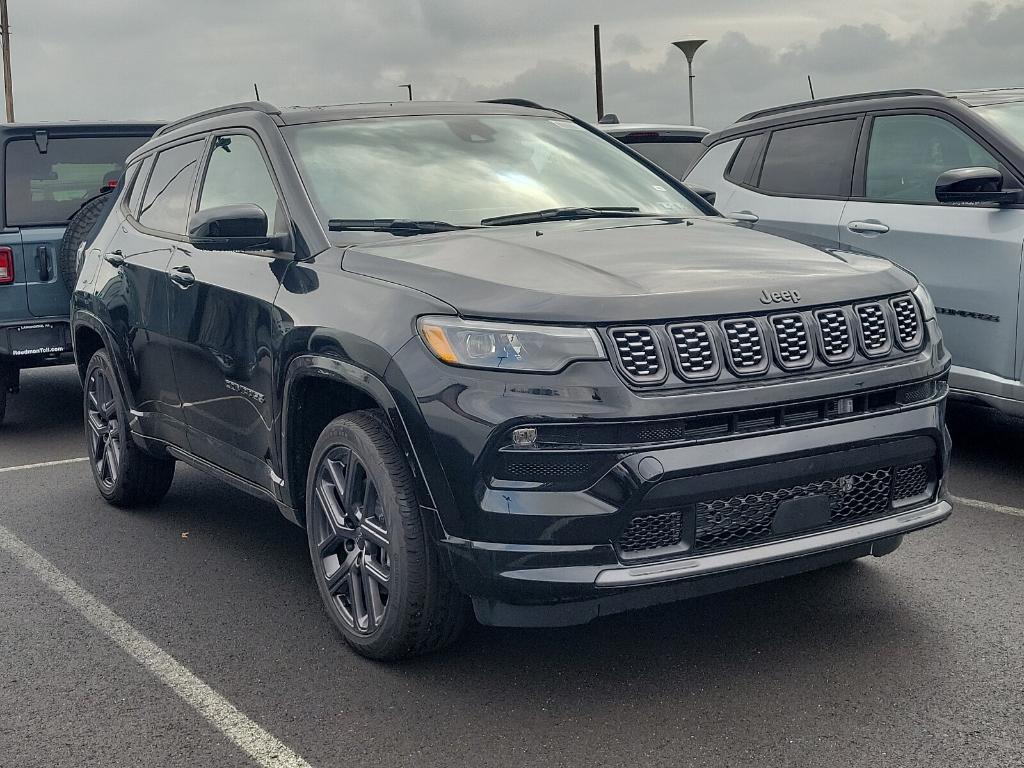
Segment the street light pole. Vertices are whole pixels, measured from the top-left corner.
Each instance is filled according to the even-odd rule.
[[[10,50],[10,35],[7,0],[0,0],[0,37],[2,37],[2,50],[7,122],[14,123],[13,91]]]
[[[694,111],[693,84],[694,77],[692,66],[693,59],[697,49],[707,41],[703,39],[692,39],[694,40],[677,41],[672,44],[682,51],[686,58],[688,67],[688,84],[690,125],[695,124]]]

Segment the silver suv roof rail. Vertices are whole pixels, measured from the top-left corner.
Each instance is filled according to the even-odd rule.
[[[162,135],[191,123],[212,117],[239,112],[253,111],[271,115],[280,115],[280,109],[266,101],[250,101],[227,105],[195,113],[165,125],[156,131],[155,136]]]
[[[850,102],[911,96],[930,96],[947,97],[945,93],[931,89],[901,89],[860,93],[818,99],[800,102],[754,111],[740,117],[736,122],[743,122],[773,115],[815,107],[832,105]]]

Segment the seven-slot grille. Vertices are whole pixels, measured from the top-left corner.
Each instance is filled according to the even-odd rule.
[[[795,313],[771,317],[770,322],[774,333],[777,346],[778,362],[783,368],[794,369],[805,367],[811,364],[813,360],[813,353],[807,327],[801,315]]]
[[[886,315],[881,304],[876,302],[872,303],[857,305],[856,310],[859,320],[860,334],[864,354],[870,357],[885,355],[891,349],[891,342]]]
[[[664,377],[664,370],[652,329],[640,327],[641,328],[625,328],[613,330],[611,335],[616,347],[618,358],[627,376],[638,383],[658,382]]]
[[[910,296],[902,296],[892,300],[891,305],[895,316],[896,338],[899,345],[902,349],[909,351],[917,348],[923,340],[923,327],[920,320],[915,300]]]
[[[685,379],[694,380],[717,376],[719,366],[712,335],[705,323],[688,323],[669,327],[669,332],[675,346],[676,360],[680,375]]]
[[[741,375],[762,372],[767,369],[768,361],[761,329],[756,319],[752,318],[739,319],[722,321],[721,325],[725,335],[729,362],[734,372]]]
[[[641,326],[614,328],[609,332],[618,365],[625,377],[635,384],[654,385],[664,383],[672,366],[679,378],[689,382],[717,380],[725,363],[735,376],[764,375],[772,365],[787,372],[813,367],[816,358],[830,365],[850,363],[856,359],[885,357],[895,349],[908,353],[919,349],[924,342],[925,330],[918,305],[911,294],[904,295],[852,305],[840,306],[754,317],[728,318],[715,323],[697,320],[655,327]],[[667,349],[672,365],[661,355]]]
[[[823,356],[827,362],[834,363],[847,361],[853,358],[854,347],[848,319],[843,309],[839,308],[830,308],[816,311],[815,315],[820,335]]]

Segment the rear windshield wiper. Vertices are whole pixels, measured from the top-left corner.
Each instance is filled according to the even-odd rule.
[[[331,219],[328,223],[329,230],[333,232],[351,231],[385,232],[397,235],[413,235],[452,231],[473,228],[469,225],[458,225],[442,221],[422,221],[403,219]]]
[[[565,207],[540,210],[486,218],[480,221],[481,225],[490,226],[496,226],[544,222],[548,221],[593,218],[644,217],[660,214],[653,214],[641,213],[638,207],[596,207]]]

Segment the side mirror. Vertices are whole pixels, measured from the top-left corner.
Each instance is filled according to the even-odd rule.
[[[977,204],[988,203],[1007,204],[1018,202],[1021,197],[1021,190],[1003,190],[1003,175],[999,170],[989,167],[967,167],[948,170],[941,174],[936,181],[935,192],[936,199],[943,204]]]
[[[262,208],[254,204],[238,204],[211,208],[193,214],[189,222],[189,242],[198,248],[206,250],[267,250],[276,251],[283,250],[287,245],[287,237],[268,235],[268,216]]]
[[[686,183],[685,185],[689,190],[703,199],[711,205],[714,206],[716,201],[717,193],[713,190],[694,184]]]

